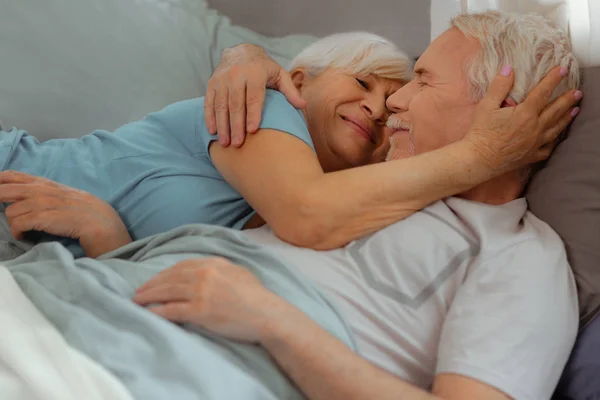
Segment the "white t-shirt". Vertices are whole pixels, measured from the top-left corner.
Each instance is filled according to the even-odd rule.
[[[268,227],[247,231],[249,235],[272,251],[285,262],[295,266],[313,280],[338,307],[354,335],[361,356],[405,380],[429,390],[437,373],[452,373],[467,376],[495,387],[513,398],[537,400],[550,398],[566,362],[576,336],[578,321],[576,288],[561,240],[549,226],[527,211],[526,200],[518,199],[501,206],[492,206],[456,198],[438,202],[404,220],[337,250],[322,252],[292,246],[276,238]]]

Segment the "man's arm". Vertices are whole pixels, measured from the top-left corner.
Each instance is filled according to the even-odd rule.
[[[254,275],[224,259],[207,258],[184,261],[162,272],[139,288],[133,300],[140,305],[161,304],[149,307],[151,312],[175,322],[196,324],[224,337],[239,341],[260,343],[307,396],[311,400],[347,399],[352,400],[390,399],[427,400],[443,399],[452,400],[507,400],[507,396],[489,386],[466,377],[450,374],[440,375],[435,381],[433,395],[394,376],[363,359],[326,331],[295,307],[266,289]]]
[[[287,373],[311,400],[347,399],[352,400],[368,400],[372,399],[385,400],[432,400],[436,399],[459,400],[505,400],[510,398],[492,387],[464,376],[449,374],[439,375],[435,381],[432,394],[398,378],[372,364],[359,356],[334,337],[325,331],[301,312],[288,304],[280,304],[281,309],[278,313],[281,317],[266,325],[261,335],[261,343]]]

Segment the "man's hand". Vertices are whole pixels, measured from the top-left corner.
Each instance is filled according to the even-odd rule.
[[[142,306],[154,303],[162,304],[149,307],[150,311],[171,321],[181,323],[191,323],[233,340],[257,343],[261,340],[261,333],[268,324],[279,317],[278,310],[284,310],[287,303],[265,288],[253,274],[223,258],[188,259],[158,274],[138,289],[133,301]]]
[[[569,91],[548,104],[553,92],[567,73],[565,69],[555,68],[534,88],[522,103],[513,107],[501,107],[512,88],[514,79],[513,71],[507,76],[498,75],[491,85],[484,99],[479,103],[474,121],[465,139],[473,143],[475,150],[482,155],[492,169],[508,172],[547,159],[556,145],[557,138],[579,112],[579,108],[574,107],[584,94],[580,91]]]
[[[26,232],[34,230],[54,235],[78,239],[86,255],[93,258],[131,242],[128,231],[117,213],[110,205],[86,192],[68,187],[44,178],[33,176],[25,173],[13,171],[0,172],[0,203],[12,203],[4,210],[13,236],[20,241]]]
[[[291,104],[297,108],[304,108],[307,104],[300,96],[292,81],[289,73],[278,64],[260,47],[248,44],[243,44],[224,51],[220,62],[208,83],[204,106],[205,121],[209,133],[214,134],[218,132],[219,143],[225,147],[231,144],[237,147],[243,144],[247,132],[252,133],[256,132],[260,124],[266,88],[275,89],[283,93]]]
[[[352,351],[344,344],[320,327],[299,309],[267,290],[253,274],[225,259],[219,258],[207,258],[183,261],[162,272],[139,288],[133,300],[143,306],[155,303],[161,303],[148,308],[152,312],[176,323],[192,323],[229,339],[259,344],[263,346],[310,400],[346,399],[350,400],[387,399],[435,400],[474,399],[505,400],[509,398],[490,386],[462,376],[447,374],[436,380],[433,394],[428,393],[373,365]]]

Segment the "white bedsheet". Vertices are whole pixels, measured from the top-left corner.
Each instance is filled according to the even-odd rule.
[[[41,314],[23,293],[6,268],[0,265],[0,343],[0,399],[5,400],[132,400],[131,396],[121,383],[102,367],[68,345],[56,330]]]

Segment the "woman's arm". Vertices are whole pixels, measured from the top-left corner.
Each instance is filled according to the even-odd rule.
[[[0,203],[12,203],[5,208],[5,213],[12,235],[18,240],[22,240],[26,233],[33,230],[59,236],[72,238],[78,240],[87,257],[94,258],[127,244],[132,240],[124,224],[116,211],[106,202],[84,191],[79,190],[57,183],[45,178],[39,177],[16,171],[1,171],[0,176]]]
[[[227,181],[241,193],[281,239],[295,245],[321,250],[336,248],[406,217],[435,201],[467,190],[497,176],[548,156],[550,149],[538,150],[540,146],[553,140],[571,119],[563,117],[574,102],[573,94],[563,96],[540,114],[545,104],[543,94],[555,87],[562,78],[557,68],[545,79],[523,104],[511,109],[498,108],[512,87],[512,77],[498,77],[480,104],[475,123],[464,139],[440,149],[405,159],[324,174],[313,151],[299,139],[282,132],[265,129],[254,135],[249,135],[241,148],[222,147],[213,143],[210,153],[215,165]]]
[[[462,141],[443,149],[411,158],[355,168],[331,173],[324,173],[313,150],[298,138],[279,131],[265,129],[254,135],[249,135],[241,148],[224,147],[214,144],[209,148],[214,164],[224,177],[249,203],[281,239],[295,245],[322,250],[340,247],[352,240],[363,236],[410,215],[435,200],[466,190],[492,176],[468,141]],[[430,182],[440,182],[436,186]]]

